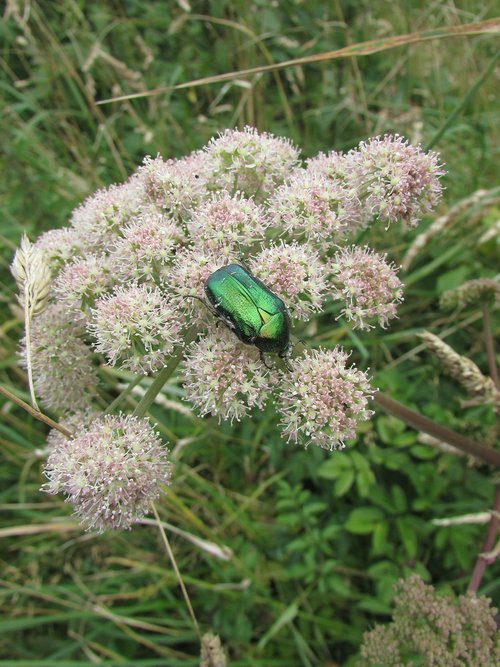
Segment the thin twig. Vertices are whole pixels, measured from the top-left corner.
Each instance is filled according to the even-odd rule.
[[[35,418],[47,424],[52,428],[57,430],[69,438],[73,437],[72,433],[60,424],[30,405],[2,386],[0,386],[0,393],[23,409]]]
[[[437,423],[418,413],[410,409],[379,391],[374,394],[374,401],[382,408],[418,430],[433,436],[442,441],[446,442],[463,451],[476,457],[484,462],[495,466],[500,467],[500,453],[496,450],[477,443],[470,439]]]
[[[159,516],[154,501],[151,505],[157,524],[161,534],[164,545],[173,567],[176,575],[185,601],[194,626],[195,630],[201,641],[201,631],[192,606],[188,593],[180,573],[177,563],[166,534]]]
[[[486,536],[480,552],[476,561],[468,589],[468,593],[476,593],[480,585],[484,573],[489,562],[484,556],[485,553],[491,550],[494,544],[498,527],[500,522],[499,518],[500,508],[500,484],[497,485],[494,505]]]

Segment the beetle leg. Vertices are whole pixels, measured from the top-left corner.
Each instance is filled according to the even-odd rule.
[[[218,317],[217,311],[205,300],[202,298],[196,295],[189,295],[183,298],[188,299],[196,299],[200,301],[207,309],[213,316]]]
[[[260,354],[260,359],[264,366],[269,370],[273,370],[273,367],[268,365],[265,358],[264,353],[261,349]]]

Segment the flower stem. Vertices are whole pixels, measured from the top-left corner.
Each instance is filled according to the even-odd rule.
[[[157,396],[180,362],[182,358],[184,347],[190,343],[196,338],[197,332],[196,326],[187,331],[184,339],[184,343],[180,345],[177,351],[170,359],[166,366],[159,372],[133,412],[133,416],[140,418],[144,417]]]
[[[30,414],[35,418],[47,424],[52,428],[57,430],[69,438],[73,437],[72,433],[64,427],[37,409],[33,407],[2,386],[0,386],[0,393]]]
[[[494,347],[494,343],[491,331],[491,325],[488,304],[483,301],[482,308],[483,322],[484,336],[490,376],[498,390],[500,390],[500,381],[496,361]]]
[[[40,411],[39,407],[36,400],[32,369],[32,354],[31,350],[32,346],[31,341],[31,317],[29,300],[26,294],[24,301],[25,332],[26,340],[26,360],[28,380],[30,395],[32,404],[35,410]]]
[[[494,505],[486,536],[480,552],[476,561],[468,589],[468,593],[475,594],[479,587],[486,568],[489,563],[484,554],[492,549],[494,544],[497,531],[500,522],[499,518],[500,510],[500,483],[496,488],[496,492]]]
[[[381,392],[376,392],[374,396],[374,401],[382,408],[418,430],[424,432],[457,448],[468,454],[472,455],[486,463],[500,467],[500,452],[475,442],[468,438],[437,423],[410,409]]]
[[[124,400],[141,381],[144,377],[144,375],[137,375],[123,390],[108,406],[104,411],[103,414],[109,414],[115,411],[121,404]]]
[[[173,567],[179,583],[185,602],[193,623],[196,632],[201,641],[201,635],[200,628],[193,609],[188,593],[179,570],[177,563],[166,534],[159,516],[157,510],[155,503],[152,502],[151,505],[164,545]]]

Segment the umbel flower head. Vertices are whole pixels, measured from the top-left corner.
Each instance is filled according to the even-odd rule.
[[[367,320],[377,319],[380,326],[385,328],[389,319],[396,317],[397,304],[403,300],[402,284],[397,275],[395,266],[386,261],[386,256],[374,252],[366,247],[353,246],[341,249],[336,253],[330,266],[331,272],[331,291],[333,299],[343,301],[345,305],[340,313],[352,322],[354,328],[366,329],[373,327]]]
[[[94,334],[96,339],[96,349],[106,355],[112,366],[121,361],[121,366],[137,373],[147,373],[159,368],[165,364],[166,358],[179,338],[180,325],[173,308],[168,301],[156,287],[132,284],[128,287],[118,286],[112,294],[98,300],[92,312],[92,319],[89,325],[90,332]]]
[[[308,320],[312,313],[320,311],[327,289],[327,267],[322,263],[318,254],[313,248],[306,244],[300,244],[296,242],[286,243],[282,242],[263,248],[251,261],[251,267],[256,276],[261,280],[288,305],[291,316],[299,319]]]
[[[232,194],[239,192],[258,201],[265,201],[276,188],[283,183],[298,164],[299,151],[289,140],[276,137],[267,133],[258,133],[254,128],[246,127],[242,130],[227,130],[209,142],[205,149],[207,158],[206,165],[208,176],[208,187],[213,190],[224,190]]]
[[[359,227],[359,207],[354,190],[337,180],[333,180],[313,171],[297,170],[274,194],[271,203],[271,209],[273,213],[273,223],[276,228],[284,230],[289,237],[314,242],[324,249],[343,237],[354,228]]]
[[[374,221],[406,220],[412,225],[437,202],[441,191],[438,159],[396,136],[370,140],[347,154],[331,152],[301,163],[298,149],[289,140],[248,128],[223,131],[202,149],[180,159],[148,158],[125,183],[97,191],[72,213],[69,227],[44,234],[36,244],[52,271],[46,302],[52,304],[34,329],[31,366],[39,394],[47,406],[65,413],[92,409],[97,378],[93,368],[106,363],[141,373],[152,373],[164,367],[195,326],[200,339],[187,349],[184,371],[185,394],[201,412],[229,420],[240,419],[273,397],[281,415],[284,437],[295,442],[312,443],[331,450],[354,435],[356,424],[370,415],[367,404],[372,390],[364,373],[346,365],[348,354],[341,350],[309,352],[291,362],[293,370],[282,375],[269,354],[270,369],[261,363],[257,347],[242,343],[204,306],[206,280],[213,272],[232,263],[248,264],[255,276],[287,305],[295,337],[310,336],[318,328],[312,320],[305,329],[301,324],[321,314],[326,323],[333,297],[345,303],[343,314],[356,327],[367,327],[372,319],[385,327],[401,298],[401,285],[391,264],[383,257],[352,245],[358,231]],[[257,322],[270,320],[273,314],[257,306]]]
[[[368,216],[372,215],[387,223],[403,221],[415,228],[422,216],[431,211],[441,196],[442,188],[438,178],[444,173],[435,153],[426,153],[416,146],[411,145],[400,136],[387,135],[382,138],[377,137],[366,142],[361,142],[358,148],[348,153],[347,179],[357,187],[360,199],[364,202]]]
[[[65,493],[67,502],[73,505],[75,513],[86,526],[99,532],[109,529],[128,529],[149,511],[151,502],[158,498],[164,485],[169,484],[171,472],[167,449],[163,445],[159,437],[146,420],[120,414],[115,416],[107,415],[94,421],[87,427],[80,427],[75,433],[73,438],[57,439],[47,461],[45,474],[49,480],[42,489],[51,494]]]
[[[231,332],[220,328],[216,335],[211,332],[192,345],[185,358],[184,386],[187,398],[198,408],[203,415],[210,414],[226,420],[240,420],[252,407],[263,408],[269,397],[273,379],[269,372],[260,361],[257,349],[241,344]]]
[[[213,193],[210,198],[194,209],[191,217],[187,224],[191,236],[195,244],[207,248],[216,250],[225,246],[248,246],[254,243],[263,241],[265,232],[270,223],[261,207],[255,204],[252,199],[246,199],[239,192],[232,196],[225,191],[218,193]]]
[[[401,665],[414,664],[433,666],[496,667],[500,662],[500,637],[495,620],[496,609],[491,606],[491,602],[487,597],[469,595],[456,598],[436,594],[433,587],[425,584],[416,574],[405,580],[400,580],[396,586],[395,608],[392,622],[387,625],[379,625],[369,632],[365,633],[361,653],[360,667],[397,667]]]
[[[370,419],[372,412],[366,408],[373,392],[366,374],[353,366],[347,367],[348,354],[339,348],[332,350],[320,350],[306,351],[303,357],[292,360],[292,371],[282,374],[279,393],[277,397],[277,409],[281,416],[282,432],[284,437],[295,442],[301,442],[306,445],[313,444],[329,450],[344,447],[344,441],[354,437],[358,423]]]
[[[85,331],[81,323],[63,304],[58,303],[50,305],[33,320],[31,333],[32,367],[36,393],[48,408],[68,412],[84,410],[90,406],[93,390],[97,384],[97,377],[92,362],[91,351],[84,341]],[[22,340],[21,363],[26,364],[26,339]]]

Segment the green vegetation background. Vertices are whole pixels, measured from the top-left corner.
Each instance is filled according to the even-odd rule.
[[[436,144],[448,171],[442,212],[479,188],[492,189],[498,172],[498,74],[489,66],[499,44],[493,35],[457,37],[405,46],[365,57],[309,65],[102,106],[96,100],[335,49],[366,40],[483,20],[494,16],[494,1],[441,2],[362,0],[154,2],[146,0],[7,1],[0,27],[1,290],[0,381],[27,400],[25,376],[15,363],[22,325],[15,311],[8,265],[23,230],[33,239],[44,230],[66,224],[71,210],[94,189],[125,179],[147,155],[180,156],[205,144],[220,129],[247,124],[292,138],[309,157],[321,150],[347,150],[377,133],[396,132],[424,145],[432,141],[457,107],[461,107]],[[152,409],[160,429],[177,451],[177,477],[171,493],[161,502],[161,518],[185,532],[232,548],[233,558],[221,561],[180,535],[171,534],[173,546],[202,629],[218,633],[237,667],[353,665],[364,630],[389,618],[393,582],[413,571],[445,590],[464,592],[485,531],[483,526],[434,527],[433,518],[487,510],[492,504],[493,487],[488,470],[420,443],[416,432],[380,412],[343,454],[299,449],[281,443],[272,408],[232,427],[191,415],[174,380],[167,388],[168,405]],[[111,665],[155,666],[198,665],[198,642],[155,526],[139,525],[131,532],[97,536],[82,533],[62,500],[39,494],[46,429],[9,404],[3,404],[0,428],[0,667]],[[435,420],[484,442],[492,439],[494,416],[487,406],[462,407],[463,391],[440,373],[438,365],[419,347],[415,333],[423,327],[437,333],[450,328],[448,341],[486,370],[479,310],[451,315],[437,311],[438,295],[468,279],[494,275],[498,268],[498,241],[484,235],[498,219],[498,195],[487,208],[470,212],[426,246],[403,279],[408,288],[398,322],[387,331],[355,336],[328,312],[318,324],[314,341],[328,347],[339,343],[353,350],[353,361],[372,370],[375,385]],[[415,233],[376,229],[365,240],[399,264]],[[500,584],[490,568],[480,591],[499,600]]]

